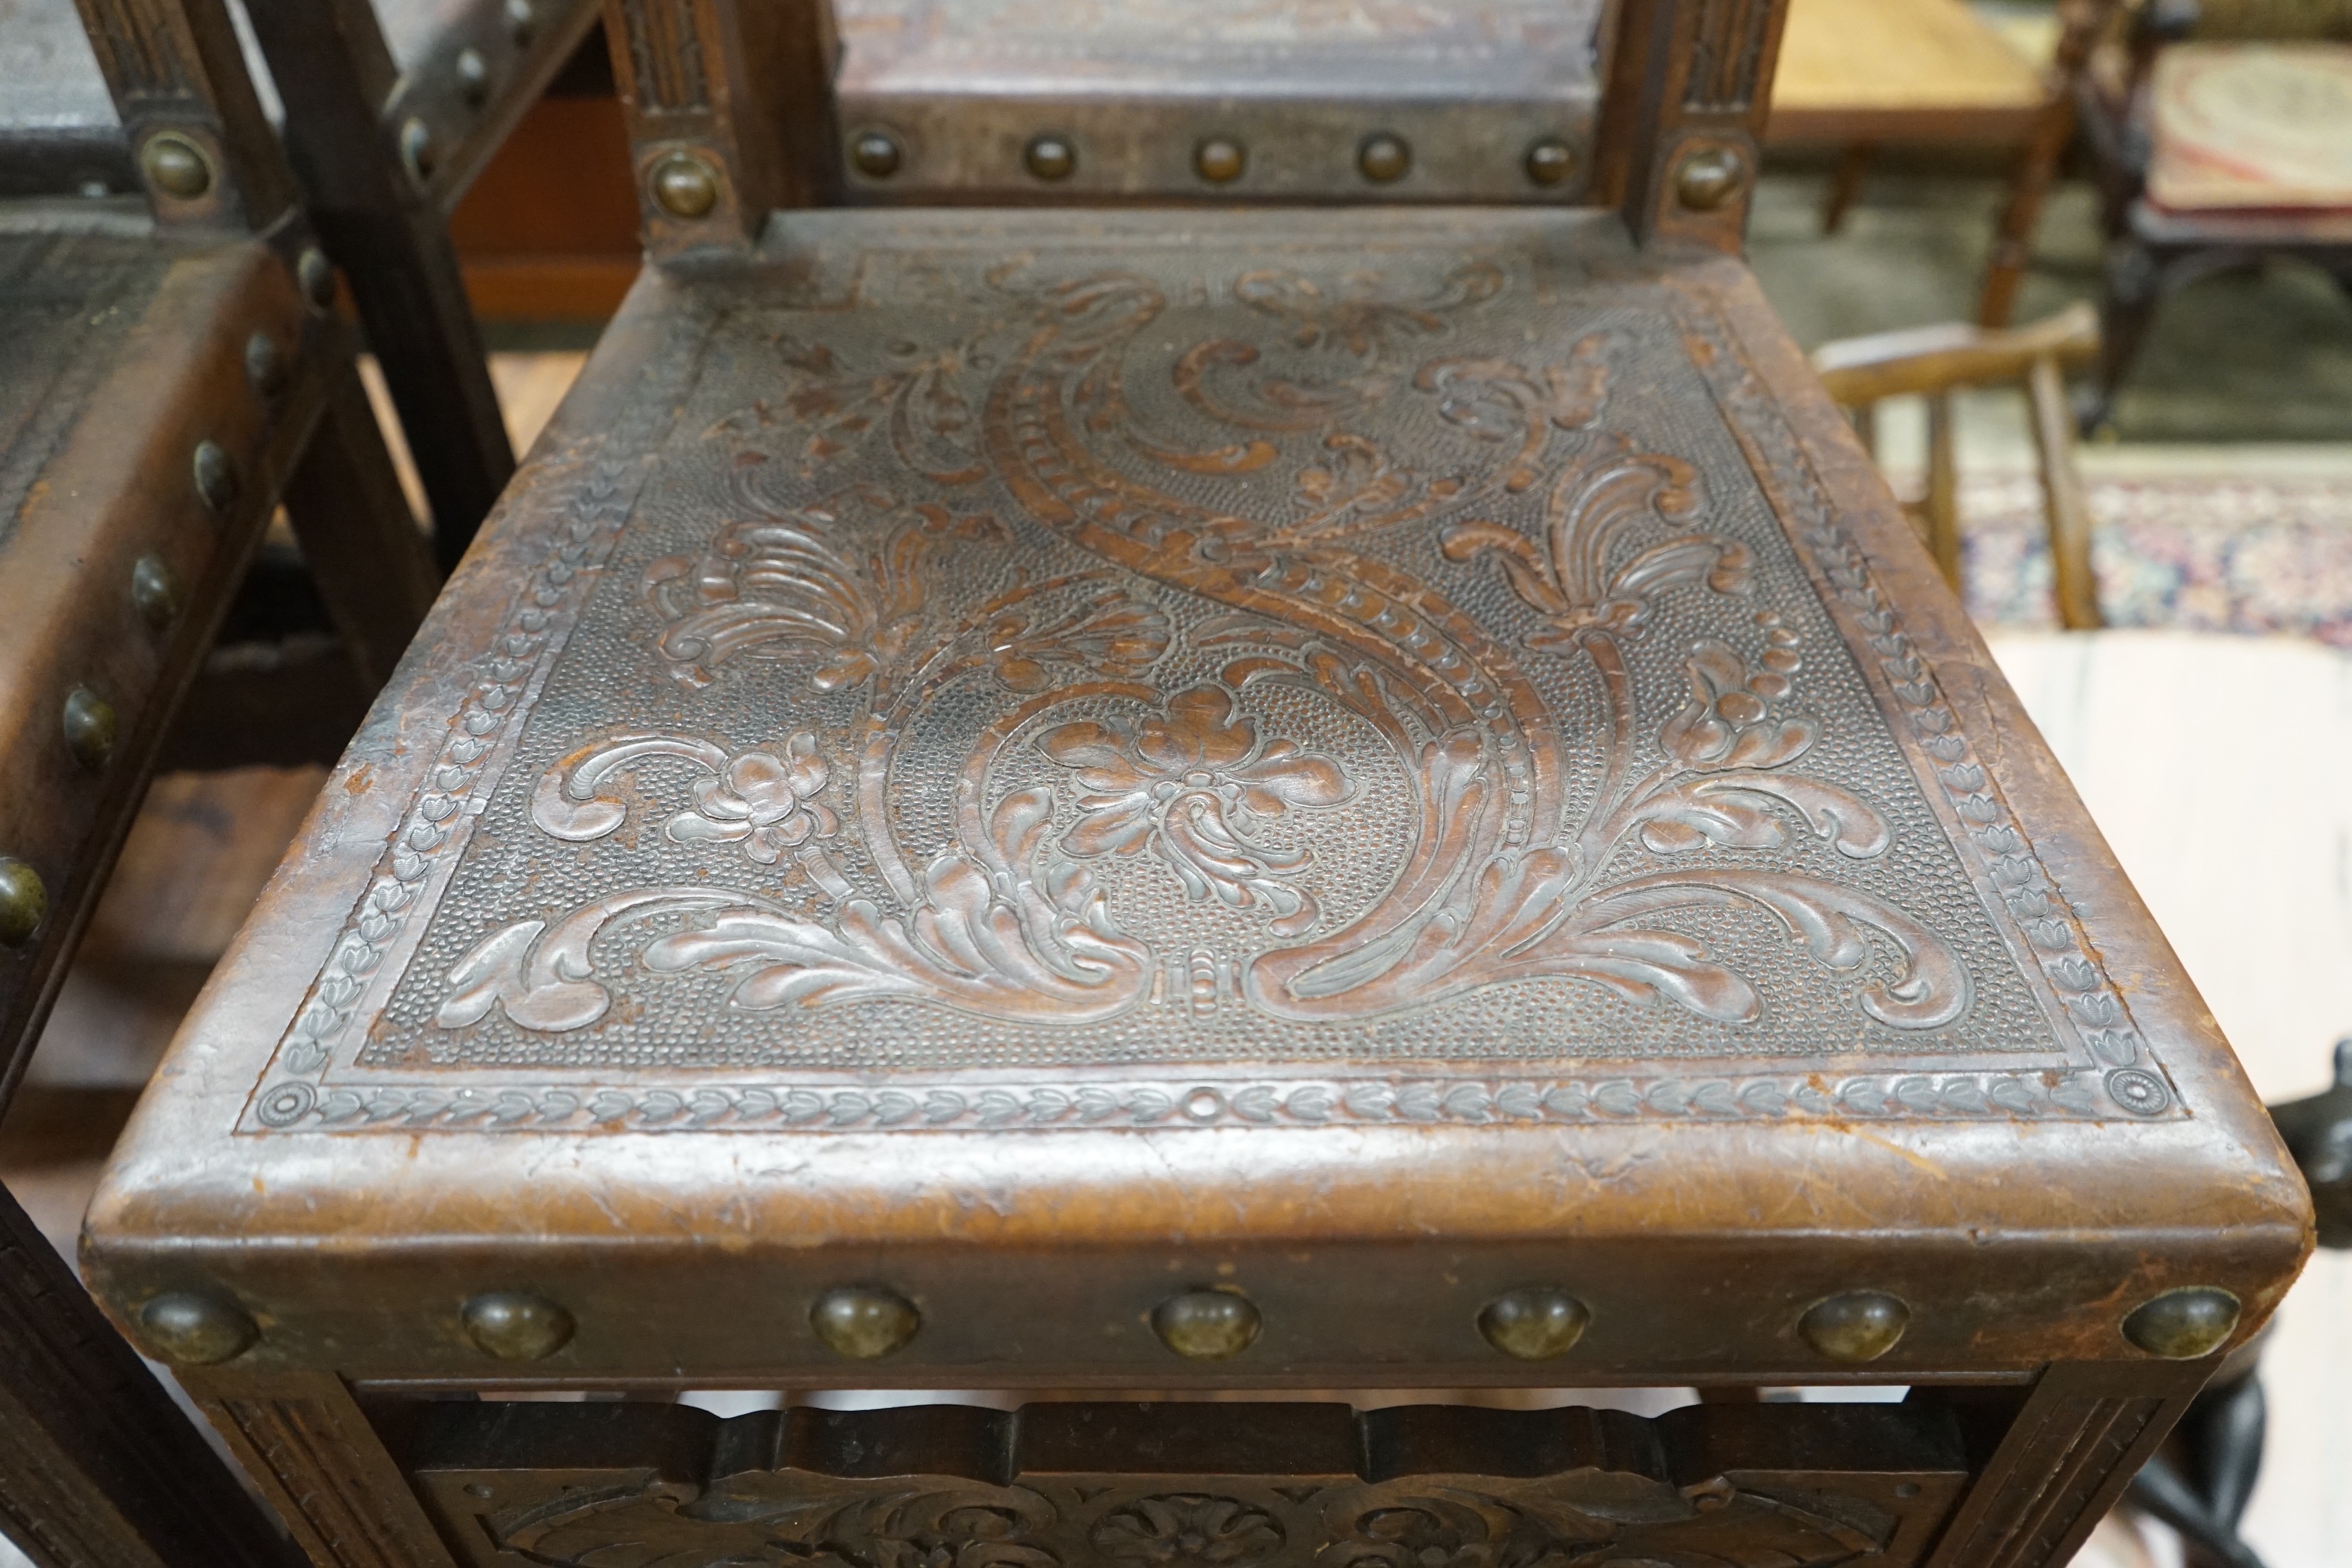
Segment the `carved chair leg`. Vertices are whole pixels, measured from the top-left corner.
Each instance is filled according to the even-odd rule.
[[[194,1563],[292,1568],[299,1557],[105,1319],[12,1197],[0,1190],[0,1528],[42,1568],[187,1568]]]
[[[411,1491],[401,1469],[343,1383],[330,1373],[304,1373],[261,1379],[190,1369],[180,1379],[292,1529],[297,1541],[318,1568],[456,1568],[454,1561]]]
[[[2053,1568],[2068,1561],[2178,1421],[2212,1369],[2207,1363],[2061,1363],[2050,1366],[2005,1425],[1987,1411],[1978,1417],[1982,1460],[1972,1464],[1979,1476],[1927,1562],[1927,1568]]]
[[[363,389],[347,358],[336,363],[320,418],[285,490],[286,506],[317,589],[367,691],[383,687],[433,603],[439,584],[426,541],[415,523]]]

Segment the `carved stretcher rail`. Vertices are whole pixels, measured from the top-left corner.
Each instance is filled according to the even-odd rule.
[[[696,1409],[650,1405],[464,1404],[434,1407],[418,1436],[412,1472],[422,1497],[464,1562],[702,1568],[766,1564],[987,1563],[1019,1568],[1201,1563],[1236,1568],[1315,1563],[1359,1568],[1465,1568],[1484,1563],[1883,1564],[1916,1563],[1969,1479],[1957,1424],[1937,1405],[1694,1406],[1652,1419],[1582,1407],[1534,1413],[1417,1405],[1359,1414],[1336,1404],[1031,1404],[1013,1413],[937,1405],[850,1413],[802,1408],[719,1420]]]

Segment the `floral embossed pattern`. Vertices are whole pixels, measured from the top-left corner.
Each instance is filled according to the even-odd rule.
[[[2114,994],[2034,865],[1984,771],[1965,760],[1924,775],[1807,573],[1836,538],[1786,521],[1810,477],[1748,429],[1738,366],[1654,285],[1622,282],[1544,304],[1528,254],[1398,246],[1382,254],[1113,260],[948,247],[860,258],[852,296],[899,308],[812,312],[751,286],[738,305],[774,348],[694,381],[632,517],[597,535],[599,582],[525,714],[488,710],[508,753],[477,817],[435,817],[403,845],[428,922],[401,973],[323,991],[288,1039],[288,1080],[256,1101],[266,1125],[541,1125],[608,1120],[703,1125],[935,1126],[1407,1117],[1419,1088],[1355,1089],[1340,1064],[1433,1059],[1433,1115],[1633,1114],[2155,1115],[2171,1100]],[[1928,670],[1911,656],[1874,656],[1938,760],[1952,745]],[[530,1076],[465,1098],[383,1073],[496,1059]],[[932,1078],[892,1100],[824,1077],[882,1063]],[[598,1075],[736,1068],[670,1091]],[[386,892],[370,942],[406,927],[411,894]],[[1223,1086],[1216,1064],[1241,1060],[1271,1078]],[[372,1082],[334,1083],[338,1050]]]

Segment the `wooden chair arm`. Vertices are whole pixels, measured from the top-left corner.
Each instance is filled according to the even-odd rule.
[[[2085,363],[2095,357],[2099,347],[2098,318],[2091,304],[2081,301],[2042,321],[2014,329],[1988,329],[1963,323],[1942,324],[1835,341],[1815,351],[1811,363],[1835,401],[1852,407],[1895,395],[1940,393],[1969,385],[2023,380],[2036,361],[2053,357],[2063,365]]]

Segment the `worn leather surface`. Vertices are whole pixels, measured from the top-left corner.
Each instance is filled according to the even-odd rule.
[[[899,167],[873,178],[850,163],[845,178],[856,199],[910,202],[1124,195],[1410,201],[1570,200],[1582,189],[1600,93],[1598,63],[1612,8],[1604,0],[1487,0],[1479,4],[1270,4],[1264,0],[1177,4],[1158,0],[838,0],[838,121],[845,133],[887,132],[900,151]],[[1399,138],[1411,151],[1403,172],[1375,186],[1358,171],[1360,145],[1375,133]],[[1068,140],[1076,166],[1049,185],[1024,170],[1024,148],[1041,132]],[[1523,168],[1528,149],[1540,140],[1569,148],[1574,173],[1538,185]],[[1213,184],[1195,169],[1195,148],[1212,138],[1240,149],[1236,168]]]
[[[782,1300],[847,1268],[945,1300],[915,1363],[1004,1361],[1098,1379],[1156,1350],[1118,1307],[1099,1347],[1023,1302],[1086,1295],[1086,1266],[1006,1292],[1012,1258],[1102,1254],[1120,1301],[1248,1252],[1275,1321],[1321,1335],[1272,1352],[1288,1369],[1492,1357],[1463,1326],[1486,1291],[1567,1257],[1619,1288],[1604,1363],[1757,1366],[1788,1354],[1797,1310],[1865,1276],[1915,1300],[1906,1365],[1974,1369],[2117,1352],[2114,1304],[2162,1280],[2227,1279],[2257,1320],[2304,1247],[2300,1192],[2218,1037],[1856,447],[1734,263],[1638,257],[1607,218],[1377,213],[1301,216],[793,215],[753,266],[650,277],[442,606],[152,1095],[92,1215],[94,1266],[123,1293],[198,1271],[268,1300],[298,1360],[330,1335],[385,1375],[425,1375],[453,1353],[396,1306],[411,1289],[462,1300],[488,1237],[582,1300],[577,1370],[669,1352],[742,1366],[751,1323],[657,1308],[681,1287]],[[1384,1275],[1379,1249],[1411,1237],[1454,1261]],[[292,1263],[331,1234],[347,1266],[313,1279]],[[813,1354],[783,1310],[765,1356]]]

